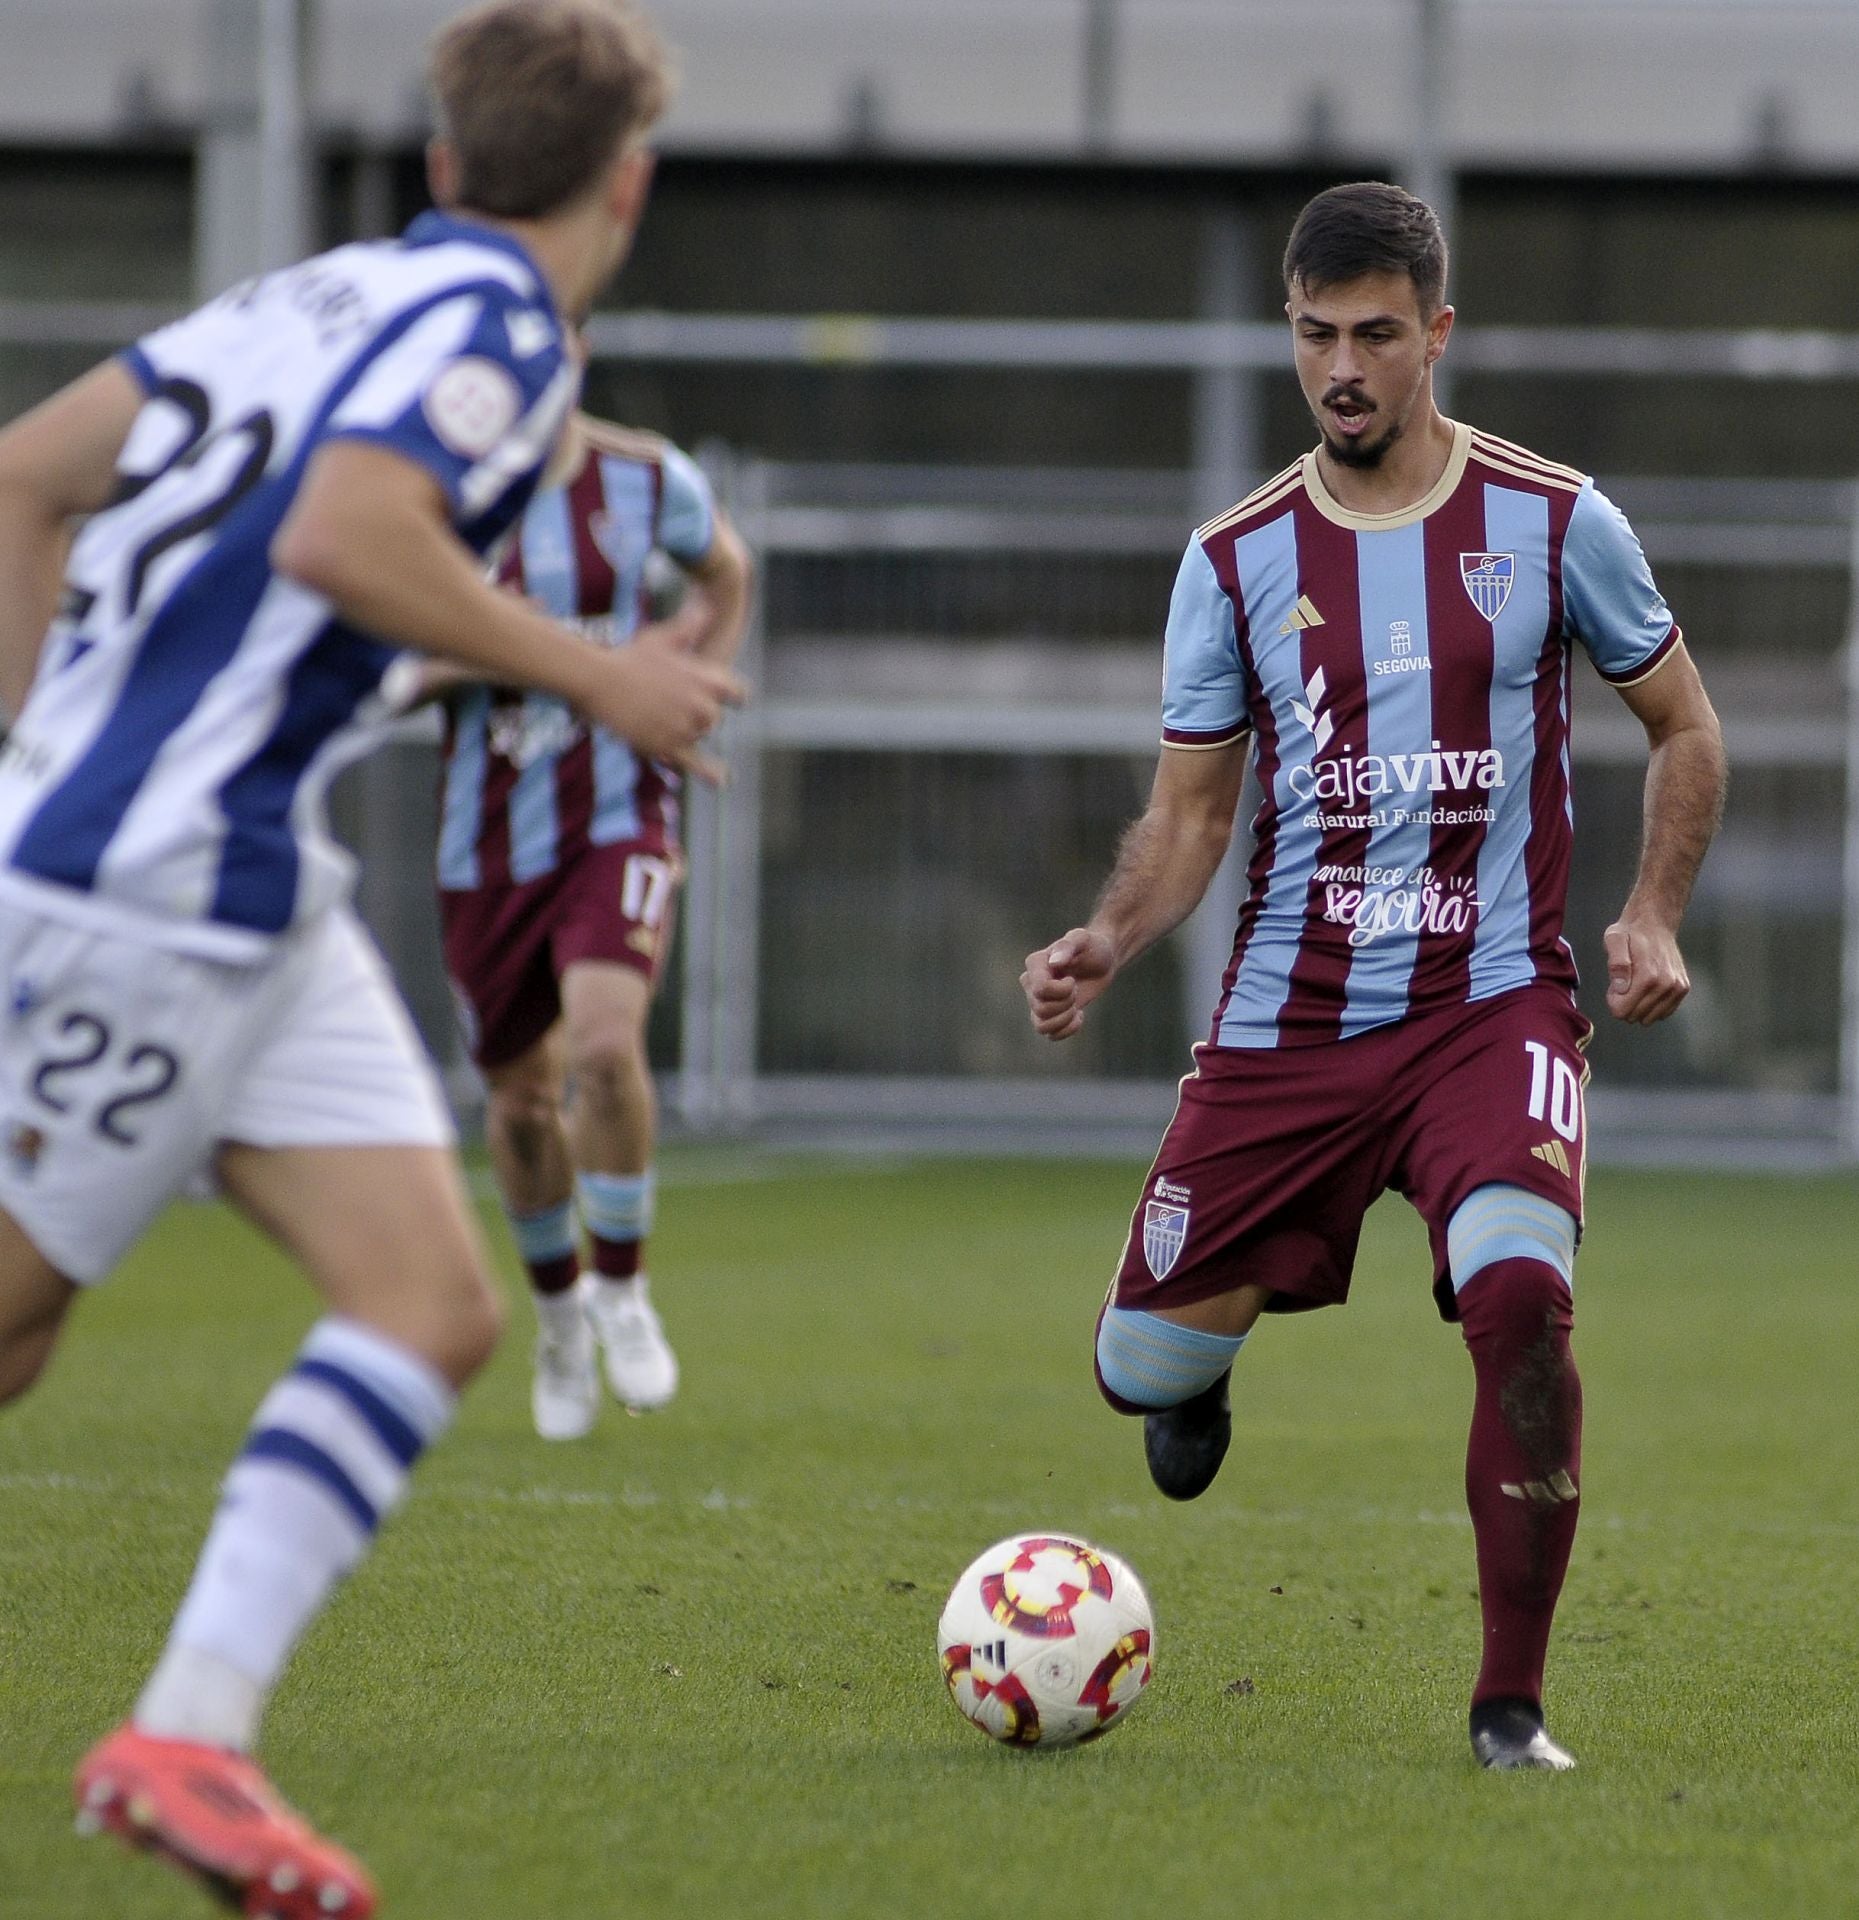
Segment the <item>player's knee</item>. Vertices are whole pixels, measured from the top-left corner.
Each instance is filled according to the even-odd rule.
[[[602,1026],[579,1038],[571,1048],[570,1060],[577,1096],[608,1108],[623,1108],[633,1096],[644,1070],[641,1035],[618,1023]]]

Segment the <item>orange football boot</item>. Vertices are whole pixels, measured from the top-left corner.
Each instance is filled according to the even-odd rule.
[[[133,1848],[153,1852],[196,1878],[228,1908],[253,1920],[367,1920],[376,1910],[377,1894],[364,1868],[345,1851],[318,1836],[278,1796],[256,1764],[243,1755],[209,1745],[150,1736],[130,1723],[108,1736],[81,1763],[73,1780],[80,1834],[109,1830]]]

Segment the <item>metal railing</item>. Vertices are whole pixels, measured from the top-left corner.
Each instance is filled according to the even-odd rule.
[[[684,1050],[676,1103],[690,1127],[1123,1145],[1167,1117],[1188,1036],[1204,1031],[1240,888],[1235,858],[1188,929],[1120,987],[1097,1021],[1123,1043],[1071,1059],[1026,1035],[1013,983],[1022,951],[1081,917],[1155,760],[1160,611],[1188,526],[1188,476],[786,467],[745,461],[731,475],[736,514],[764,562],[762,605],[750,659],[759,700],[729,723],[732,782],[720,801],[694,806]],[[1804,1164],[1852,1156],[1856,1142],[1853,953],[1858,878],[1843,850],[1852,742],[1841,677],[1844,606],[1853,559],[1855,489],[1845,484],[1666,481],[1615,482],[1675,603],[1724,576],[1823,574],[1822,624],[1782,656],[1760,622],[1705,612],[1692,631],[1722,709],[1735,778],[1730,813],[1687,925],[1694,1003],[1658,1034],[1602,1033],[1594,1140],[1602,1157],[1741,1158]],[[1646,748],[1638,723],[1595,681],[1577,692],[1578,852],[1570,931],[1593,973],[1600,931],[1630,884]],[[1065,614],[1059,582],[1086,559],[1126,576],[1113,596],[1132,609],[1121,631],[1079,640],[1024,625],[1029,600]],[[1091,816],[1049,887],[1025,848],[1072,804]],[[911,1042],[873,1037],[883,1004],[857,984],[872,975],[888,980]],[[909,810],[975,831],[926,847]],[[973,977],[966,1006],[940,990],[949,968]],[[968,934],[942,938],[936,916],[965,916]]]
[[[826,1125],[1099,1138],[1165,1113],[1185,1034],[1200,1027],[1229,934],[1239,880],[1231,862],[1186,932],[1124,984],[1089,1046],[1038,1053],[1027,1040],[1012,987],[1018,952],[1081,915],[1154,760],[1157,635],[1175,558],[1206,502],[1207,475],[772,465],[740,461],[723,478],[764,568],[750,667],[762,697],[729,725],[733,780],[722,798],[694,793],[682,992],[663,1014],[675,1110],[690,1127]],[[1638,478],[1611,482],[1681,612],[1723,711],[1735,777],[1727,830],[1704,872],[1687,937],[1699,990],[1688,1012],[1652,1036],[1601,1035],[1595,1141],[1601,1151],[1859,1158],[1859,756],[1848,684],[1856,495],[1847,483]],[[1221,470],[1219,383],[1283,367],[1283,328],[1241,320],[1114,322],[629,314],[595,319],[593,350],[643,361],[798,367],[1176,371],[1196,385],[1197,461]],[[1461,328],[1453,361],[1465,372],[1831,382],[1859,379],[1859,333]],[[364,893],[436,1046],[456,1056],[424,903],[431,862],[422,824],[430,748],[413,745],[353,779],[345,809],[375,860]],[[1576,735],[1582,830],[1572,931],[1592,965],[1600,920],[1631,870],[1643,737],[1614,703],[1584,693]],[[0,344],[108,350],[169,316],[136,303],[0,304]],[[860,991],[864,972],[902,966],[894,1005]],[[904,829],[923,817],[938,822],[929,846]],[[827,831],[850,816],[862,836]]]

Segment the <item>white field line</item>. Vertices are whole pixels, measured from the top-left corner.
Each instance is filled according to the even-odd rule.
[[[617,1488],[509,1487],[431,1485],[414,1490],[421,1505],[473,1508],[693,1509],[719,1513],[756,1511],[762,1504],[755,1496],[714,1488],[697,1497],[628,1484]],[[212,1495],[210,1482],[15,1471],[0,1474],[0,1494],[63,1493],[99,1499],[155,1499],[200,1504]],[[1255,1527],[1349,1526],[1364,1529],[1470,1529],[1465,1512],[1363,1507],[1352,1511],[1316,1512],[1305,1509],[1221,1508],[1222,1521]],[[1023,1523],[1040,1498],[976,1500],[876,1495],[826,1504],[810,1497],[808,1504],[864,1514],[975,1515]],[[1859,1539],[1859,1523],[1778,1521],[1718,1522],[1718,1532],[1774,1539]],[[1586,1517],[1587,1529],[1651,1534],[1675,1528],[1691,1533],[1691,1520],[1647,1514],[1594,1513]],[[1159,1510],[1152,1502],[1088,1502],[1092,1517],[1125,1520],[1154,1519]]]

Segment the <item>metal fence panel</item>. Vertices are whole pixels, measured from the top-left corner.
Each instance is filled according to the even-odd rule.
[[[1140,810],[1154,761],[1161,614],[1187,520],[1185,476],[760,467],[747,477],[745,527],[763,555],[760,701],[736,726],[735,884],[754,892],[754,932],[731,922],[746,903],[726,886],[707,937],[720,953],[754,950],[753,1024],[692,1115],[851,1128],[1003,1127],[1077,1137],[1082,1107],[1114,1132],[1166,1106],[1190,1036],[1204,1033],[1238,895],[1232,869],[1195,923],[1129,975],[1077,1043],[1054,1049],[1029,1034],[1015,981],[1025,950],[1086,916],[1124,824]],[[1617,1154],[1825,1156],[1842,1133],[1841,986],[1849,935],[1842,832],[1848,756],[1842,677],[1853,492],[1844,486],[1639,480],[1611,488],[1634,515],[1719,699],[1735,769],[1730,809],[1686,926],[1695,993],[1676,1020],[1645,1033],[1604,1017],[1601,933],[1623,902],[1636,864],[1647,748],[1637,724],[1599,681],[1583,673],[1576,697],[1577,843],[1568,919],[1596,1026],[1597,1146]]]

